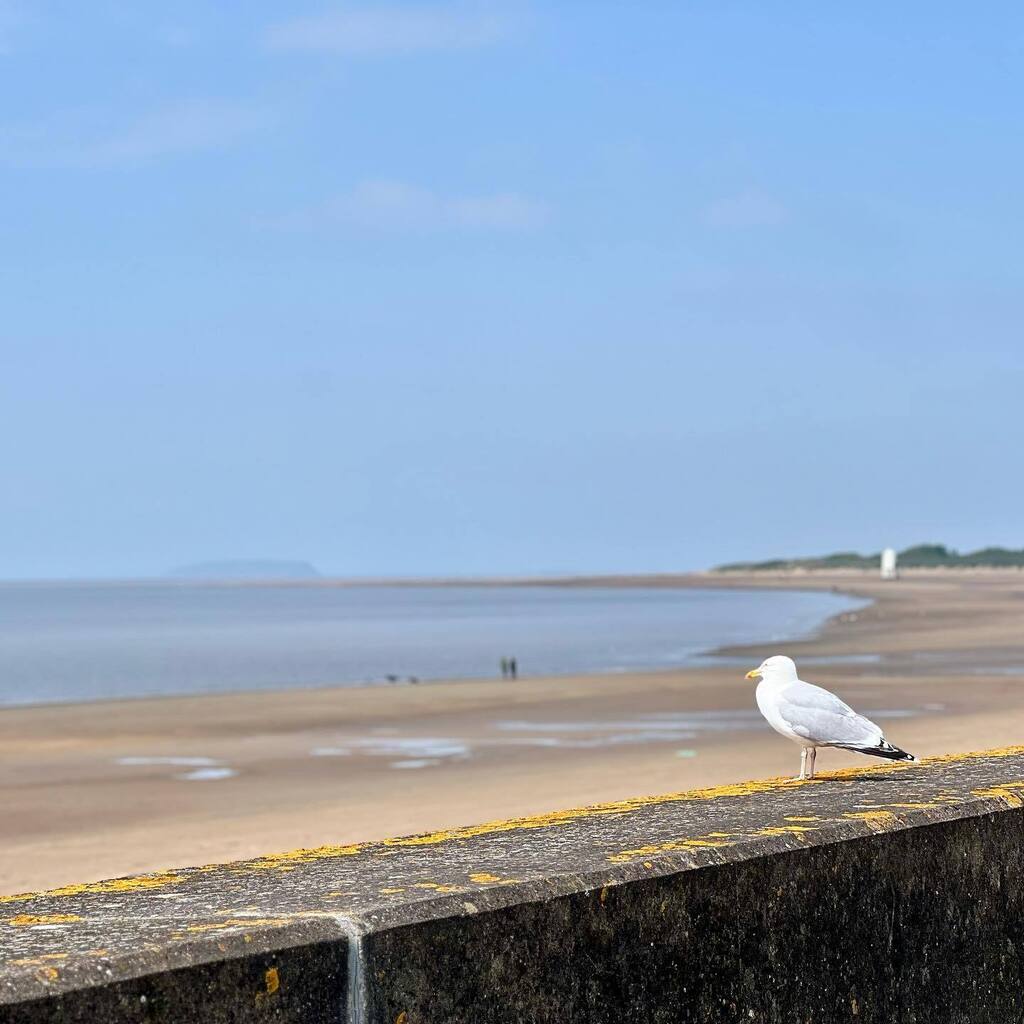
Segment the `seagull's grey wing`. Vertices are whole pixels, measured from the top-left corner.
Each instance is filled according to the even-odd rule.
[[[883,738],[881,730],[868,719],[858,714],[835,695],[818,686],[798,681],[779,692],[778,713],[794,732],[816,744],[858,748],[877,746]]]

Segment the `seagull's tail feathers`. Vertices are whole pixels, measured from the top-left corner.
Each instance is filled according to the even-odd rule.
[[[845,748],[868,755],[875,756],[896,761],[917,762],[917,757],[893,745],[882,739],[878,744],[871,746],[865,746],[841,745]]]

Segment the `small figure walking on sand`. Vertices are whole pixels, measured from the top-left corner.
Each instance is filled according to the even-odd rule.
[[[515,657],[508,658],[509,677],[513,680],[517,680],[517,674],[518,670],[517,661]]]
[[[500,665],[501,675],[503,679],[508,679],[509,675],[509,659],[503,656],[500,660]]]

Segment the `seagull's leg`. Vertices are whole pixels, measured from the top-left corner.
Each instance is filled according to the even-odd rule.
[[[809,765],[807,777],[809,779],[813,779],[815,774],[816,747],[811,747],[809,750]]]
[[[792,781],[799,781],[807,779],[806,771],[806,767],[808,748],[806,747],[801,747],[800,774]]]

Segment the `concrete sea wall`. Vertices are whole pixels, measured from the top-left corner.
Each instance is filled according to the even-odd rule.
[[[250,1022],[415,1024],[419,1022],[988,1021],[1024,1021],[1024,747],[822,775],[811,782],[764,781],[627,801],[368,844],[293,851],[241,863],[185,869],[0,899],[0,1023],[97,1022]]]

